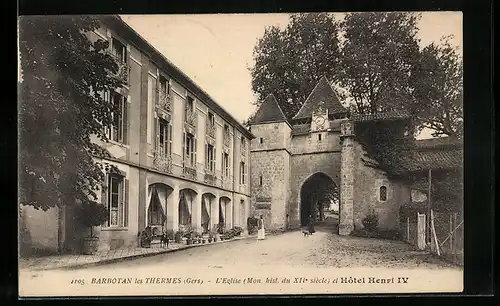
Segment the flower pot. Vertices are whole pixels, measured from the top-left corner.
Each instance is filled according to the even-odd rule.
[[[186,237],[182,237],[182,239],[181,240],[183,244],[186,244],[187,242],[187,238]]]
[[[98,249],[99,238],[97,237],[85,237],[84,236],[83,241],[82,253],[86,255],[92,255],[96,253]]]
[[[193,244],[193,240],[191,239],[187,239],[186,242],[187,245],[189,245]]]

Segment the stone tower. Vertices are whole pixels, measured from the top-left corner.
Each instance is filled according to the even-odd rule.
[[[252,199],[253,214],[257,217],[263,214],[266,230],[285,230],[287,227],[287,209],[286,204],[289,198],[290,192],[290,167],[291,155],[290,151],[291,137],[291,127],[273,94],[267,96],[256,113],[254,119],[250,124],[251,133],[256,137],[251,142],[250,155],[252,168],[250,175],[250,183]]]

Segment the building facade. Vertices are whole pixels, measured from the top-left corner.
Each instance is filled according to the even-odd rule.
[[[274,96],[269,94],[256,113],[250,128],[255,137],[251,142],[251,186],[252,204],[255,215],[263,215],[268,229],[275,231],[298,228],[306,225],[311,211],[309,199],[305,196],[304,189],[315,189],[311,184],[314,178],[321,177],[332,182],[338,189],[340,196],[339,219],[339,234],[349,235],[355,228],[362,228],[362,221],[370,212],[379,215],[379,224],[381,228],[395,230],[399,228],[398,212],[400,206],[409,200],[410,190],[404,182],[392,179],[383,171],[366,165],[363,145],[355,138],[354,125],[357,120],[374,120],[378,118],[358,118],[350,117],[347,110],[343,107],[327,79],[323,77],[317,84],[292,120],[287,120]]]
[[[93,140],[107,149],[112,157],[101,161],[116,166],[120,174],[107,175],[105,183],[101,189],[101,200],[109,209],[109,221],[97,230],[100,241],[100,250],[137,246],[139,233],[148,225],[156,231],[175,231],[190,228],[201,233],[211,229],[220,224],[229,229],[235,226],[246,228],[246,219],[250,215],[249,154],[250,141],[253,136],[188,77],[165,58],[130,27],[117,16],[101,16],[102,28],[88,35],[91,40],[103,39],[109,42],[109,51],[120,65],[118,73],[126,82],[126,86],[112,93],[104,93],[105,98],[118,105],[120,112],[113,114],[115,123],[105,130],[110,141],[105,144],[94,136]],[[61,250],[77,250],[85,230],[76,228],[69,207],[52,213],[50,233],[45,233],[48,248],[56,248],[54,241],[59,241],[57,248]],[[27,232],[38,227],[26,211],[24,227]]]

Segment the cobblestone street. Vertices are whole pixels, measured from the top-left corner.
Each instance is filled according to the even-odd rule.
[[[342,236],[332,233],[332,227],[318,227],[316,233],[308,237],[297,231],[267,237],[263,242],[252,238],[220,244],[207,245],[175,252],[137,259],[130,259],[115,263],[73,270],[29,271],[21,271],[20,278],[26,281],[49,286],[43,279],[60,280],[62,285],[58,287],[50,286],[50,290],[74,294],[92,295],[100,293],[113,295],[134,294],[212,294],[277,292],[282,293],[334,293],[338,290],[345,292],[365,292],[367,287],[353,285],[347,283],[340,286],[296,284],[285,285],[278,283],[281,276],[286,276],[293,280],[302,275],[307,283],[315,279],[326,279],[338,276],[347,278],[354,277],[361,279],[366,275],[390,279],[396,279],[418,273],[410,277],[414,290],[423,290],[421,285],[427,283],[431,293],[434,286],[428,280],[435,284],[448,281],[451,288],[460,288],[462,280],[462,270],[414,249],[404,242]],[[137,286],[132,283],[129,291],[124,292],[121,286],[100,284],[100,279],[126,279],[131,277],[143,279],[147,286]],[[274,278],[277,282],[264,286],[251,286],[236,282],[250,276],[259,278],[258,284],[265,283]],[[373,287],[370,292],[388,292],[409,289],[400,285],[392,287]],[[67,285],[78,280],[89,286]],[[163,282],[169,282],[178,279],[178,285],[169,284],[167,288]],[[223,278],[235,283],[221,284]],[[74,289],[64,289],[64,285]]]
[[[117,268],[129,268],[137,269],[157,266],[163,268],[167,268],[180,265],[207,267],[228,267],[244,265],[261,266],[267,266],[284,265],[294,267],[323,267],[346,268],[352,267],[393,268],[444,268],[453,266],[437,259],[429,257],[427,253],[415,250],[404,242],[397,241],[341,236],[331,233],[331,227],[319,227],[316,233],[305,238],[301,232],[289,232],[274,236],[267,236],[266,240],[260,241],[249,239],[222,244],[204,246],[173,253],[168,253],[151,257],[125,261],[113,264],[89,268],[88,270],[105,270]]]

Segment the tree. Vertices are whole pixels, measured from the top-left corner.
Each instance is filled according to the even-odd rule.
[[[123,80],[115,76],[119,67],[112,57],[105,52],[109,44],[100,39],[92,43],[87,34],[99,27],[99,20],[90,16],[70,16],[34,17],[22,16],[19,22],[20,36],[19,40],[22,77],[19,102],[20,164],[19,176],[20,184],[20,203],[45,210],[56,206],[71,205],[75,203],[93,203],[97,198],[96,192],[101,185],[104,175],[103,170],[113,171],[113,167],[93,159],[109,156],[107,152],[91,140],[92,134],[107,142],[103,127],[113,124],[112,113],[119,111],[112,103],[103,98],[103,92],[115,90],[123,85]]]
[[[274,26],[266,28],[264,35],[258,42],[254,50],[255,64],[251,70],[252,78],[252,89],[260,97],[256,103],[258,106],[268,94],[274,94],[286,117],[290,119],[296,114],[321,77],[326,76],[331,81],[337,81],[338,62],[340,53],[339,48],[338,34],[339,28],[338,23],[333,16],[326,13],[315,13],[311,14],[291,14],[289,25],[282,31],[278,26]]]
[[[421,66],[422,76],[418,85],[416,94],[419,101],[426,106],[426,112],[421,113],[420,120],[423,126],[428,128],[434,130],[433,136],[447,135],[453,137],[461,138],[463,133],[463,64],[462,59],[458,52],[457,48],[452,46],[450,42],[451,36],[443,37],[440,44],[432,43],[424,48],[421,55]]]
[[[418,72],[419,54],[419,41],[416,36],[418,30],[417,25],[420,15],[413,13],[403,13],[364,12],[347,14],[342,24],[344,39],[342,46],[341,71],[340,84],[348,93],[347,99],[352,105],[355,112],[363,114],[370,114],[392,110],[402,110],[413,113],[418,111],[413,95],[415,79],[420,76]]]

